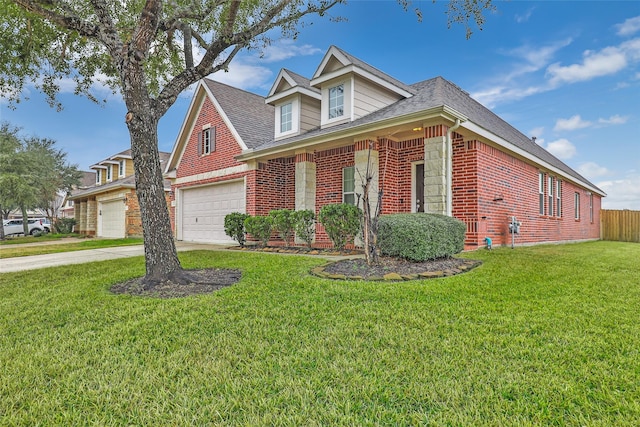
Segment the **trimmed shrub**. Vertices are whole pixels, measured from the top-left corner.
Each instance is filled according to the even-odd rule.
[[[315,215],[313,211],[309,210],[301,210],[292,212],[295,233],[298,238],[306,243],[310,249],[315,233]]]
[[[252,235],[252,236],[260,241],[263,247],[267,246],[271,235],[272,229],[272,218],[268,216],[249,216],[245,219],[244,224],[246,232]]]
[[[55,220],[54,225],[55,232],[62,234],[71,234],[75,225],[76,225],[76,220],[73,218],[59,218]]]
[[[347,243],[352,241],[360,229],[360,220],[362,213],[361,209],[353,205],[344,203],[340,204],[331,204],[323,206],[320,210],[318,218],[328,235],[334,246],[338,250],[343,250]]]
[[[273,228],[279,235],[284,241],[286,246],[291,246],[292,240],[294,233],[294,220],[292,215],[292,211],[288,209],[279,209],[275,210],[272,210],[268,213],[270,218],[271,216]]]
[[[394,214],[381,216],[379,221],[378,244],[382,255],[398,257],[413,261],[422,261],[448,257],[461,252],[464,248],[464,242],[466,230],[466,225],[460,220],[443,215],[420,213]]]
[[[224,226],[225,234],[227,235],[237,242],[238,242],[241,247],[245,245],[246,239],[246,233],[244,225],[244,221],[250,215],[237,212],[233,212],[225,216],[224,222]]]

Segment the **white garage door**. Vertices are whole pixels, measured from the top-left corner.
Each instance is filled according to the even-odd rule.
[[[216,243],[233,243],[232,239],[224,233],[224,217],[231,212],[245,212],[245,200],[244,181],[235,181],[233,182],[201,187],[182,191],[182,240],[186,241]]]
[[[111,238],[125,238],[125,212],[124,208],[125,206],[122,200],[115,200],[117,201],[104,202],[100,203],[98,220],[100,225],[99,232],[99,236]]]

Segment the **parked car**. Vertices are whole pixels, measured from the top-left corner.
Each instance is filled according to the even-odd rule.
[[[50,233],[51,231],[51,223],[49,219],[50,218],[36,218],[36,220],[39,220],[41,225],[43,226],[45,234],[46,233]]]
[[[23,221],[22,219],[12,219],[10,220],[3,220],[3,224],[4,232],[5,236],[14,235],[24,234]],[[30,235],[35,235],[48,232],[40,219],[28,219],[28,230]]]

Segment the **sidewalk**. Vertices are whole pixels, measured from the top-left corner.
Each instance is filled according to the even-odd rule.
[[[0,258],[0,273],[5,273],[30,270],[65,265],[79,264],[107,260],[139,256],[144,256],[144,249],[143,245],[135,245],[133,246],[125,246],[50,254],[8,258]],[[218,251],[234,250],[228,249],[228,245],[204,244],[176,241],[176,247],[178,251],[206,250]],[[352,256],[332,255],[319,255],[320,257],[330,260],[339,260],[339,259],[360,257],[361,255]],[[264,252],[265,254],[278,255],[290,255],[288,254]],[[319,256],[317,255],[305,255],[297,254],[303,256]]]
[[[143,245],[136,245],[132,246],[124,246],[100,249],[92,249],[88,250],[29,256],[8,258],[0,258],[0,273],[5,273],[37,269],[56,266],[77,264],[122,258],[140,256],[144,256],[144,249]],[[214,245],[176,242],[177,251],[200,250],[225,250],[226,246],[222,245]]]

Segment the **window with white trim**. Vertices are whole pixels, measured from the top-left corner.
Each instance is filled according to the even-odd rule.
[[[574,195],[574,213],[575,211],[574,218],[577,220],[581,219],[580,218],[580,195],[577,191]]]
[[[111,164],[107,166],[107,173],[106,178],[107,182],[110,182],[112,179],[112,172],[113,164],[112,166]]]
[[[589,208],[590,222],[593,223],[594,221],[594,210],[593,199],[593,195],[591,192],[589,195]]]
[[[547,185],[548,191],[548,215],[553,217],[554,213],[554,179],[552,176],[548,176],[548,187]]]
[[[339,85],[329,88],[328,95],[329,93],[329,99],[328,118],[333,119],[344,115],[344,84],[339,84]]]
[[[556,179],[556,216],[558,217],[562,217],[562,184],[561,186],[562,181],[558,179]]]
[[[544,215],[545,211],[544,202],[544,191],[545,175],[543,172],[539,172],[539,213],[540,215]]]
[[[280,133],[284,133],[292,130],[293,118],[293,102],[288,102],[290,103],[285,104],[280,107]]]
[[[125,175],[125,167],[126,163],[124,159],[120,159],[119,162],[118,169],[119,173],[119,177],[124,177]]]
[[[209,127],[202,130],[198,135],[198,155],[206,155],[211,153],[215,151],[216,147],[216,140],[215,127]]]
[[[354,205],[356,204],[355,195],[355,167],[353,166],[343,168],[343,177],[342,181],[343,187],[343,203]]]
[[[101,170],[99,169],[97,169],[96,172],[96,183],[97,185],[101,184],[102,176]]]

